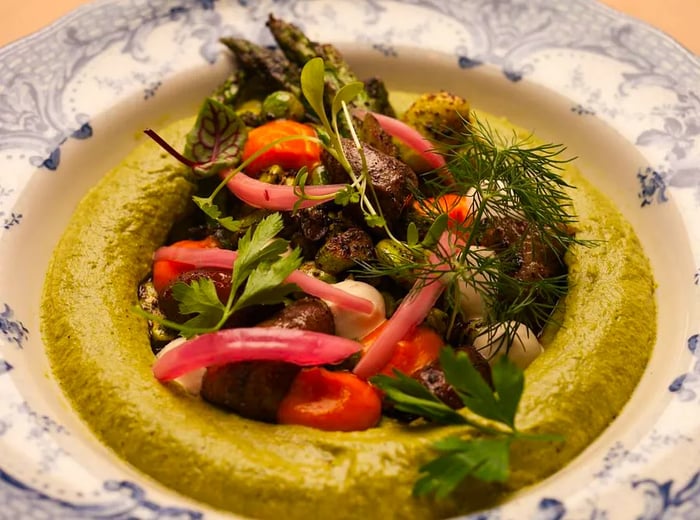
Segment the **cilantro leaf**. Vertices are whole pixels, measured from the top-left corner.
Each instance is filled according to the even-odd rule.
[[[178,303],[180,313],[184,315],[196,314],[196,316],[188,320],[184,325],[183,333],[188,331],[185,329],[192,329],[207,328],[215,326],[225,314],[225,307],[219,299],[214,283],[209,278],[201,278],[192,281],[188,284],[181,282],[175,283],[172,288],[173,297]]]
[[[207,98],[201,107],[195,124],[186,137],[186,142],[183,156],[194,163],[193,170],[196,176],[200,178],[212,176],[227,168],[235,166],[239,162],[243,145],[247,137],[246,126],[233,109],[212,98]]]
[[[510,447],[511,438],[507,437],[488,438],[469,440],[464,440],[454,437],[449,437],[434,444],[434,448],[447,453],[420,467],[420,472],[424,474],[416,483],[413,490],[414,496],[422,496],[432,493],[438,498],[444,498],[454,491],[463,480],[470,476],[486,482],[503,482],[508,479],[509,469]]]
[[[213,203],[209,197],[205,197],[193,196],[192,199],[193,201],[199,208],[202,211],[210,218],[214,220],[218,220],[223,213],[217,204]]]
[[[226,217],[217,219],[218,223],[227,230],[235,233],[240,231],[246,227],[246,222],[242,219],[239,220],[229,216],[230,217]]]
[[[230,216],[222,217],[223,214],[218,205],[212,202],[210,197],[205,198],[203,197],[193,196],[192,199],[199,208],[210,218],[218,222],[224,228],[232,232],[238,232],[245,228],[246,224],[244,220],[237,220]]]
[[[371,382],[385,393],[397,410],[421,416],[441,424],[468,424],[467,419],[441,401],[425,387],[416,380],[397,370],[394,370],[394,377],[379,374],[371,378]]]
[[[365,214],[364,219],[368,226],[372,227],[376,227],[380,228],[385,226],[386,222],[383,216],[377,215]]]

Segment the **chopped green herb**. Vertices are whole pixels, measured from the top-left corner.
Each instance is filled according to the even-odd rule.
[[[172,322],[146,312],[137,307],[137,312],[152,320],[177,330],[186,337],[218,330],[237,311],[243,308],[259,304],[274,304],[282,302],[290,293],[298,290],[297,285],[284,283],[285,279],[302,264],[301,253],[299,249],[290,250],[288,241],[275,237],[283,228],[282,218],[279,213],[273,213],[262,219],[253,233],[249,227],[244,236],[240,238],[237,257],[233,265],[230,296],[227,302],[222,303],[218,298],[213,281],[207,278],[196,280],[189,284],[177,283],[173,286],[173,295],[182,314],[196,314],[184,324]]]

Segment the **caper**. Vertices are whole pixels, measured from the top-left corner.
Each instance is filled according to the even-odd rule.
[[[280,184],[280,181],[285,178],[286,174],[285,170],[281,166],[277,165],[272,165],[265,169],[259,176],[258,180],[271,184]]]

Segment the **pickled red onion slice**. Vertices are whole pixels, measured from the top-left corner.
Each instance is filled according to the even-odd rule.
[[[257,180],[239,171],[227,183],[228,189],[242,201],[251,206],[271,210],[290,211],[294,209],[295,205],[300,199],[298,187],[292,186],[271,184]],[[303,200],[297,207],[306,208],[318,205],[332,200],[338,192],[345,188],[346,184],[335,184],[331,185],[312,185],[303,187],[306,195],[324,197],[317,200]],[[228,175],[224,172],[220,175],[224,178]]]
[[[349,339],[317,332],[276,327],[253,327],[226,329],[201,335],[187,341],[169,351],[156,360],[152,368],[154,376],[160,381],[169,381],[197,369],[214,365],[245,361],[281,361],[303,366],[313,366],[338,363],[360,350],[361,345]]]
[[[356,366],[353,371],[358,377],[366,379],[380,372],[392,358],[397,343],[410,334],[426,317],[435,304],[445,288],[444,284],[438,278],[427,281],[419,279],[388,321],[380,334]]]
[[[345,309],[371,315],[374,309],[373,303],[367,299],[357,296],[300,271],[296,270],[284,281],[295,284],[305,293],[332,302]],[[162,260],[169,260],[192,265],[196,268],[201,267],[210,267],[226,269],[231,269],[237,256],[237,252],[219,248],[211,248],[197,249],[172,246],[165,246],[156,250],[153,261]]]
[[[408,294],[388,321],[384,328],[355,367],[353,371],[357,376],[366,379],[379,373],[392,358],[398,342],[413,332],[415,328],[423,322],[446,287],[442,282],[442,272],[432,273],[427,279],[418,279]],[[438,242],[438,247],[443,248],[443,252],[449,252],[454,251],[454,237],[446,231],[441,236]],[[432,253],[430,259],[437,271],[448,272],[449,266]]]

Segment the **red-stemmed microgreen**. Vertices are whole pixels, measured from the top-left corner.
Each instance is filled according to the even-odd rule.
[[[200,109],[195,124],[186,137],[186,143],[183,153],[178,152],[152,129],[148,129],[144,132],[176,159],[191,169],[195,178],[203,178],[212,176],[228,168],[234,167],[240,162],[242,147],[247,137],[247,132],[245,124],[231,108],[211,98],[206,98]]]

